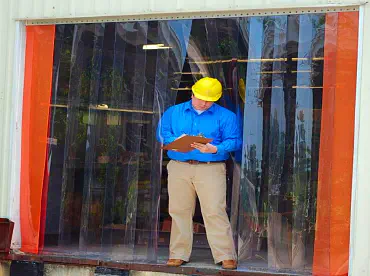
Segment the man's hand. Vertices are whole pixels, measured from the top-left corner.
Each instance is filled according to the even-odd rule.
[[[190,145],[192,147],[199,150],[200,152],[205,153],[217,153],[217,147],[209,143],[208,144],[194,143]]]

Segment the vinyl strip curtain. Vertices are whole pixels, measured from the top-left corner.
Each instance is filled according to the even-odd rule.
[[[87,257],[97,255],[110,259],[125,260],[157,260],[158,211],[161,176],[162,151],[154,136],[161,113],[176,102],[176,92],[168,92],[168,86],[178,87],[183,66],[189,38],[191,23],[181,24],[175,21],[166,22],[147,22],[63,25],[57,26],[54,66],[54,87],[52,95],[50,133],[53,139],[49,146],[49,164],[50,174],[45,237],[48,247],[44,250],[53,250],[81,254]],[[143,45],[163,44],[167,47],[157,51],[145,50]]]
[[[342,64],[347,63],[355,67],[357,44],[346,37],[356,37],[358,13],[312,14],[235,18],[60,25],[56,26],[52,88],[46,169],[43,186],[47,186],[46,221],[41,223],[40,247],[44,247],[44,252],[78,255],[82,258],[97,258],[105,260],[159,262],[168,257],[168,248],[159,246],[169,233],[163,219],[167,210],[160,205],[165,201],[166,174],[163,170],[166,157],[154,135],[162,113],[172,105],[190,99],[192,83],[205,76],[217,77],[223,84],[223,96],[217,103],[235,112],[243,136],[243,149],[232,154],[227,164],[227,209],[233,229],[240,267],[249,266],[300,271],[315,271],[336,270],[326,255],[343,256],[348,247],[345,242],[349,226],[342,222],[349,218],[349,207],[343,211],[334,199],[337,178],[331,175],[339,160],[331,156],[320,144],[324,141],[326,146],[335,141],[332,151],[336,152],[342,148],[349,152],[353,149],[353,141],[344,126],[336,125],[335,134],[331,122],[337,122],[339,106],[352,114],[353,110],[337,97],[336,76],[349,76],[352,91],[349,95],[354,100],[355,70],[350,71]],[[322,242],[341,216],[335,213],[338,207],[343,215],[340,223],[344,228],[340,247]],[[203,258],[205,252],[195,246],[193,258]],[[348,178],[351,164],[349,160],[343,171]],[[344,184],[347,190],[352,186],[348,179]],[[336,141],[337,137],[346,137],[345,141]],[[319,183],[319,170],[323,180]],[[354,121],[348,120],[349,127]]]
[[[239,247],[239,258],[242,263],[254,259],[265,262],[270,268],[306,269],[312,263],[314,226],[316,207],[313,195],[317,188],[317,177],[319,141],[319,134],[322,87],[323,38],[325,15],[290,15],[288,16],[254,17],[243,23],[244,32],[249,34],[242,39],[248,39],[249,49],[245,77],[241,76],[241,83],[245,84],[244,131],[244,143],[241,167],[239,229],[238,243]]]

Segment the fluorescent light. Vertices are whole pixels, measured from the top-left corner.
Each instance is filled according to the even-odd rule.
[[[171,48],[170,46],[166,46],[163,44],[150,44],[146,45],[143,45],[143,50],[154,50],[163,49],[167,49]]]
[[[157,49],[164,46],[164,44],[150,44],[146,45],[143,45],[143,49],[146,50],[152,50]]]

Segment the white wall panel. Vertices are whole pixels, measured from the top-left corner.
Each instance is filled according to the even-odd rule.
[[[64,2],[53,0],[49,0],[55,5],[53,5],[55,8],[55,16],[58,17],[62,17],[63,14],[70,14],[70,16],[72,11],[71,6],[71,0],[67,0],[63,1]]]
[[[206,10],[206,0],[177,0],[177,10],[182,11],[186,10],[187,9],[191,11],[200,10]]]
[[[179,5],[178,7],[179,1],[175,1],[159,0],[150,0],[149,3],[148,10],[149,12],[153,11],[164,12],[175,12],[179,10]]]
[[[8,217],[9,205],[9,191],[10,185],[9,180],[10,148],[9,146],[10,142],[10,117],[12,109],[11,94],[12,64],[15,23],[10,19],[12,9],[11,4],[11,0],[1,0],[0,23],[0,35],[1,39],[0,44],[0,128],[0,205],[0,217]]]
[[[33,9],[33,4],[34,0],[24,1],[26,0],[16,0],[14,2],[17,7],[17,8],[14,14],[13,15],[17,17],[15,18],[22,17],[26,18],[29,17],[33,17],[34,14]]]
[[[45,17],[45,13],[44,11],[46,6],[49,1],[44,1],[32,0],[30,1],[32,4],[32,12],[33,16],[36,16]]]
[[[237,9],[239,8],[236,5],[236,0],[224,1],[205,0],[205,9],[208,10],[227,10],[232,9],[230,10]],[[244,4],[249,2],[247,1],[242,1]],[[253,2],[252,0],[251,2]]]
[[[216,0],[176,0],[172,1],[160,0],[141,0],[129,1],[107,0],[14,0],[11,2],[16,2],[19,10],[14,18],[23,19],[32,18],[36,19],[55,18],[88,17],[101,16],[111,16],[128,15],[148,13],[157,13],[194,12],[217,11],[251,9],[272,9],[291,8],[310,7],[358,5],[365,2],[365,0],[268,0],[226,0],[222,1]]]
[[[82,16],[87,16],[90,14],[96,14],[98,13],[103,15],[104,14],[102,10],[97,10],[96,8],[96,4],[97,2],[93,0],[79,0],[75,5],[77,13]],[[108,2],[107,0],[106,2]]]
[[[56,17],[57,15],[57,7],[59,8],[64,5],[55,5],[57,4],[56,1],[52,0],[49,0],[44,2],[44,6],[43,10],[44,12],[44,16],[46,15],[52,17]]]
[[[361,8],[360,15],[360,42],[359,46],[360,50],[358,72],[356,122],[357,128],[356,132],[354,161],[353,184],[352,197],[351,224],[350,261],[350,276],[365,276],[370,275],[370,222],[369,218],[370,202],[370,128],[369,120],[370,116],[370,80],[369,76],[370,68],[370,5],[366,5]]]
[[[110,10],[110,0],[102,1],[95,0],[95,3],[93,12],[96,13],[100,13],[105,14],[103,15],[109,14]],[[89,0],[88,0],[85,2],[89,2]]]
[[[25,40],[26,32],[24,22],[16,22],[15,34],[15,38],[13,70],[12,101],[12,108],[10,116],[10,143],[9,147],[10,149],[9,153],[10,157],[8,183],[11,183],[8,188],[9,193],[8,214],[9,218],[15,223],[12,242],[12,248],[17,249],[21,247],[20,218],[20,180],[21,160],[22,113],[23,99],[23,82],[18,80],[24,80],[25,52]]]

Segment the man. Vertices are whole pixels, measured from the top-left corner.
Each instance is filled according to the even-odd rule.
[[[167,266],[179,266],[188,261],[192,250],[193,236],[193,218],[197,195],[199,199],[207,233],[207,237],[215,263],[222,263],[223,269],[233,269],[237,268],[236,256],[230,223],[226,211],[226,175],[225,160],[229,158],[229,153],[241,147],[240,131],[236,121],[236,114],[214,103],[222,96],[222,84],[216,79],[206,77],[196,82],[192,88],[193,94],[190,101],[171,107],[164,113],[157,130],[157,139],[165,145],[185,135],[200,135],[214,140],[207,144],[192,143],[193,150],[187,153],[168,151],[168,155],[171,160],[167,166],[168,171],[169,212],[172,219],[172,225],[170,243],[170,255]]]

